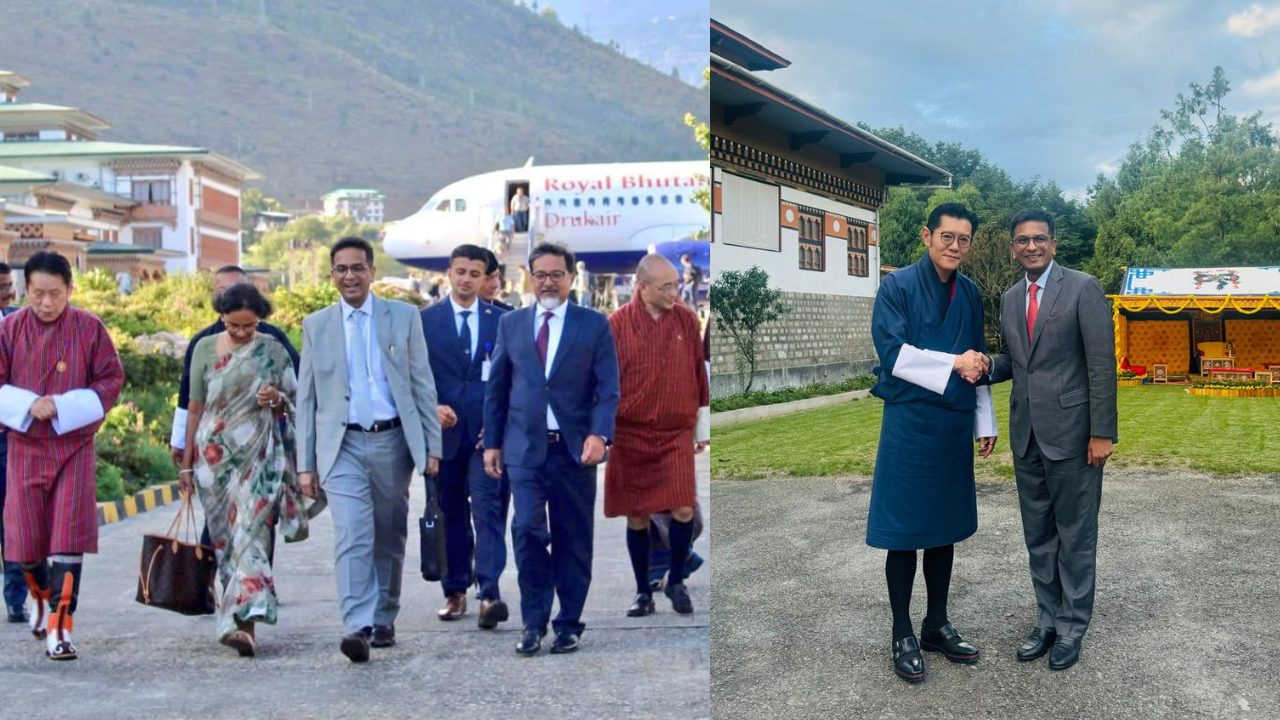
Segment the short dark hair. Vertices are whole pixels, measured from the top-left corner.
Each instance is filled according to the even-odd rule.
[[[486,275],[491,275],[497,272],[500,268],[500,264],[496,255],[493,251],[486,249],[484,251],[486,255]]]
[[[248,283],[238,283],[225,290],[214,302],[214,310],[222,315],[242,310],[251,310],[260,320],[269,317],[272,312],[272,306],[255,285]]]
[[[929,214],[926,225],[931,233],[937,229],[943,216],[947,216],[971,222],[971,234],[976,235],[979,223],[978,217],[964,205],[960,203],[953,202],[940,204]]]
[[[563,245],[555,243],[544,242],[537,245],[530,253],[528,263],[530,271],[532,271],[534,262],[541,257],[548,255],[555,255],[563,258],[565,262],[567,270],[571,273],[575,272],[576,262],[573,252],[567,247]]]
[[[10,265],[0,260],[0,274],[9,274],[13,271]]]
[[[374,259],[374,252],[371,243],[365,239],[357,236],[348,236],[342,238],[330,248],[330,260],[332,264],[337,253],[342,250],[352,248],[356,248],[364,251],[368,263],[372,264]]]
[[[454,259],[463,258],[467,260],[486,262],[486,269],[488,265],[487,249],[473,244],[463,244],[454,248],[450,255],[450,265]]]
[[[72,272],[70,262],[63,256],[53,251],[41,251],[32,255],[26,262],[24,266],[24,278],[29,280],[34,273],[41,273],[61,277],[68,287],[72,284]]]
[[[1019,211],[1013,218],[1010,224],[1010,236],[1012,240],[1017,226],[1025,222],[1045,222],[1048,227],[1050,237],[1054,237],[1055,233],[1055,225],[1053,217],[1047,211],[1037,208],[1030,208]]]
[[[243,268],[237,265],[232,264],[220,267],[215,271],[214,275],[217,276],[225,274],[239,274],[244,275],[246,274]]]

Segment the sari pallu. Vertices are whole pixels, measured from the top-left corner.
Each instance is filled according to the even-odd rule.
[[[276,623],[276,600],[272,569],[269,561],[270,525],[276,522],[286,542],[306,539],[309,519],[323,509],[323,503],[305,504],[297,478],[292,417],[297,380],[285,348],[273,338],[259,334],[249,345],[220,357],[207,372],[204,410],[196,431],[195,480],[217,555],[221,585],[217,627],[220,637],[236,629],[236,620]],[[285,398],[284,417],[277,417],[276,410],[259,407],[255,393],[266,384],[276,387]]]

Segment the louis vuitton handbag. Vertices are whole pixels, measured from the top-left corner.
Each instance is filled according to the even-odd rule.
[[[216,607],[213,585],[217,563],[214,548],[199,543],[195,533],[195,517],[190,494],[183,494],[178,512],[166,535],[144,534],[140,563],[136,602],[186,615],[202,615],[215,613]],[[184,523],[186,527],[187,542],[179,539]]]
[[[439,507],[439,499],[438,478],[424,475],[427,497],[423,515],[419,520],[420,538],[421,572],[425,581],[434,582],[442,580],[447,570],[446,539],[444,518]]]

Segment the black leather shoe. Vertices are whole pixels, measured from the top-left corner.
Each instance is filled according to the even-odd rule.
[[[664,589],[664,593],[671,599],[673,609],[677,614],[686,615],[690,615],[694,612],[692,602],[686,587],[682,582],[675,584],[670,584]]]
[[[638,593],[626,614],[629,617],[643,617],[655,612],[656,608],[652,596],[648,594]]]
[[[1049,653],[1048,665],[1051,670],[1064,670],[1077,663],[1080,656],[1081,638],[1071,638],[1059,636]]]
[[[383,625],[375,625],[372,631],[372,635],[369,645],[374,648],[385,648],[394,646],[396,642],[395,637],[395,630],[393,625],[389,626]]]
[[[979,660],[980,652],[975,646],[961,638],[949,621],[936,630],[929,630],[922,625],[919,645],[923,650],[942,653],[951,662],[967,664],[975,663]]]
[[[340,646],[341,651],[352,663],[362,663],[368,661],[370,645],[369,638],[371,633],[369,627],[347,635],[342,638]]]
[[[893,661],[895,673],[907,682],[916,683],[923,681],[926,676],[924,663],[917,640],[914,636],[909,636],[893,642]]]
[[[579,635],[569,632],[558,632],[550,651],[551,654],[565,654],[575,652],[579,646]]]
[[[26,608],[22,605],[8,606],[8,622],[13,623],[25,623],[29,621],[29,617]]]
[[[1029,634],[1017,650],[1016,656],[1019,661],[1029,661],[1037,659],[1047,654],[1057,638],[1056,631],[1050,628],[1035,627]]]
[[[515,648],[518,655],[525,656],[531,656],[537,654],[541,648],[541,641],[545,634],[545,630],[541,630],[530,627],[525,627],[522,632],[521,637]]]

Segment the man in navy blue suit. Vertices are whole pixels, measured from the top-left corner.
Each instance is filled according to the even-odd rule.
[[[442,427],[443,454],[438,479],[446,532],[447,572],[441,583],[447,602],[437,615],[443,621],[459,620],[466,612],[466,593],[473,581],[479,582],[479,627],[490,630],[509,618],[509,611],[499,594],[499,579],[506,565],[506,524],[511,495],[508,477],[488,478],[484,472],[480,441],[482,433],[485,391],[500,317],[504,312],[477,296],[487,277],[489,250],[465,243],[452,251],[448,273],[451,289],[450,296],[420,312],[436,388],[439,419]]]
[[[521,597],[522,635],[515,652],[526,657],[538,652],[550,621],[556,634],[551,653],[575,652],[584,628],[581,617],[590,585],[598,465],[603,462],[613,433],[620,392],[617,357],[611,329],[605,315],[566,302],[574,280],[575,257],[565,246],[542,243],[528,256],[538,304],[508,313],[500,320],[485,404],[484,471],[495,480],[508,471],[515,505],[512,533]],[[558,595],[560,613],[551,621],[552,601]]]

